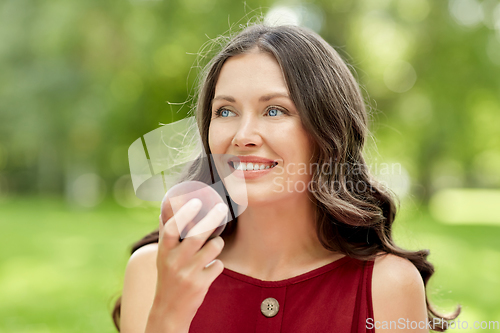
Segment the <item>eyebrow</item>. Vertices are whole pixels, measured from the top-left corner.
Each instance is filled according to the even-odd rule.
[[[286,93],[269,93],[271,94],[267,94],[260,97],[259,102],[265,102],[277,97],[282,97],[290,99],[290,96]],[[220,100],[225,100],[229,102],[235,103],[236,101],[234,97],[226,95],[221,95],[214,98],[213,101]]]

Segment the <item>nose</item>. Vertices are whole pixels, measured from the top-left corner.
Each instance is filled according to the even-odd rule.
[[[235,134],[232,140],[231,144],[241,149],[243,148],[258,147],[262,145],[262,138],[259,130],[258,121],[254,115],[250,114],[246,114],[245,116],[241,117]]]

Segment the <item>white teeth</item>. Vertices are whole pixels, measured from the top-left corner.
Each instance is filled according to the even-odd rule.
[[[240,162],[242,163],[233,162],[234,168],[236,170],[248,171],[251,170],[259,170],[268,169],[274,166],[274,164],[270,166],[271,165],[267,165],[249,162],[249,163]]]

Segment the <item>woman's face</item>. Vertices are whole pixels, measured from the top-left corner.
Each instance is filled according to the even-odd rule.
[[[255,51],[229,58],[224,64],[217,82],[212,107],[212,115],[209,131],[209,145],[212,154],[229,154],[239,157],[241,162],[253,162],[241,166],[233,173],[244,177],[248,199],[248,205],[265,204],[274,201],[286,199],[300,195],[307,195],[311,174],[309,165],[312,154],[312,145],[307,133],[303,127],[298,111],[290,98],[280,67],[272,55]],[[257,163],[259,170],[243,170],[251,167],[256,168]]]

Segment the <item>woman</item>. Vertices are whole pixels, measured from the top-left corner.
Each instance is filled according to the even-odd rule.
[[[307,29],[294,26],[269,27],[258,24],[248,27],[231,39],[206,67],[199,93],[196,115],[206,154],[231,154],[239,157],[247,188],[248,208],[234,221],[229,223],[221,236],[212,239],[202,246],[208,237],[207,233],[187,238],[179,244],[176,222],[190,220],[197,211],[196,202],[182,208],[174,217],[160,223],[160,228],[135,244],[126,271],[122,299],[118,301],[113,314],[117,328],[119,318],[122,333],[145,332],[375,332],[394,332],[409,329],[416,332],[443,331],[445,321],[456,318],[461,309],[446,317],[437,313],[426,299],[425,286],[434,269],[426,259],[428,251],[406,251],[396,246],[392,240],[391,228],[396,212],[393,199],[370,175],[362,154],[365,138],[368,134],[366,109],[357,82],[336,51],[317,34]],[[203,222],[215,228],[226,211],[213,209]],[[191,171],[198,180],[206,179],[199,166],[193,165]],[[257,164],[260,171],[244,169],[253,167]]]

